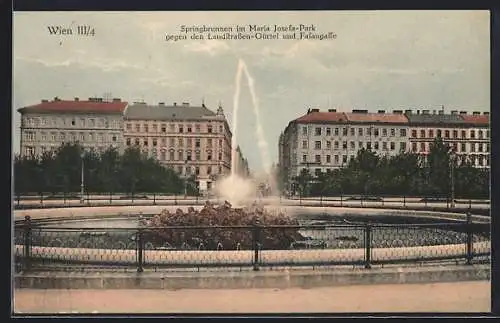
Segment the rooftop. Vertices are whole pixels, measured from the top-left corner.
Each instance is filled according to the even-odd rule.
[[[324,112],[314,111],[309,113],[294,120],[295,122],[300,123],[316,123],[314,122],[323,123],[339,123],[346,122],[346,117],[344,113],[340,112]]]
[[[73,100],[62,100],[56,97],[53,101],[43,100],[41,103],[25,107],[18,109],[18,112],[22,113],[34,113],[38,112],[43,113],[92,113],[115,114],[119,114],[123,113],[128,104],[127,102],[123,102],[119,99],[114,99],[110,102],[103,101],[101,98],[91,98],[83,101],[76,98]]]
[[[125,115],[125,119],[134,120],[185,120],[202,119],[208,117],[215,117],[218,115],[209,109],[205,105],[199,106],[192,106],[186,103],[179,105],[176,104],[172,105],[166,105],[162,103],[155,105],[148,105],[144,103],[135,103],[128,106]]]
[[[406,116],[402,114],[386,113],[370,113],[366,112],[364,113],[354,112],[349,113],[345,113],[346,117],[349,122],[370,123],[408,123]]]

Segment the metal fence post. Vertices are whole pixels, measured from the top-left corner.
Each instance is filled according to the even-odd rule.
[[[469,210],[466,214],[466,230],[467,234],[466,245],[466,249],[467,265],[472,265],[473,257],[473,239],[472,224],[471,213]]]
[[[403,195],[403,206],[406,207],[406,197],[407,196]]]
[[[365,229],[365,266],[363,266],[367,269],[370,269],[371,267],[371,226],[370,224],[366,224]]]
[[[253,270],[255,271],[259,271],[259,258],[260,238],[260,230],[261,230],[260,226],[260,222],[258,218],[259,217],[257,217],[254,222],[253,229],[253,243],[254,253]]]
[[[153,193],[153,205],[156,205],[156,193]]]
[[[138,259],[137,268],[137,272],[143,272],[143,260],[144,248],[143,233],[142,229],[138,229],[136,238],[137,246],[137,261]]]
[[[32,234],[32,228],[31,217],[29,216],[25,216],[24,227],[24,249],[23,247],[24,255],[24,266],[23,270],[28,271],[31,267],[31,250],[32,238],[31,240]]]

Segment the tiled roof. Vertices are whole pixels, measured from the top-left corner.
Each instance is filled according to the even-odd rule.
[[[125,119],[144,120],[187,120],[198,119],[206,117],[215,117],[217,113],[215,113],[204,106],[186,106],[178,105],[174,106],[160,105],[155,106],[143,104],[133,104],[128,107],[125,115]]]
[[[345,113],[346,117],[349,122],[370,123],[408,123],[406,116],[402,114],[382,113]]]
[[[24,107],[17,110],[21,113],[34,112],[64,112],[87,113],[95,113],[114,114],[123,113],[128,103],[126,102],[104,102],[92,101],[57,100],[53,101],[49,101],[30,106]]]
[[[314,122],[323,123],[341,123],[346,122],[346,117],[344,113],[338,112],[311,112],[307,114],[294,120],[295,122],[300,123],[316,123]]]
[[[460,116],[463,120],[465,123],[472,124],[489,125],[489,115],[460,115]]]
[[[408,114],[407,117],[410,124],[437,124],[441,123],[446,124],[463,124],[464,122],[460,115],[456,114]]]

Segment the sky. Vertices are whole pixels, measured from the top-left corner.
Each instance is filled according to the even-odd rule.
[[[490,20],[488,11],[458,11],[374,11],[226,12],[13,12],[13,152],[19,153],[19,108],[57,97],[64,99],[102,97],[108,93],[129,102],[143,101],[149,104],[183,102],[201,106],[202,102],[215,112],[220,103],[232,128],[234,107],[238,105],[237,124],[237,140],[252,171],[261,171],[266,163],[276,163],[278,158],[278,138],[289,122],[305,114],[308,108],[336,108],[338,112],[364,108],[370,111],[401,109],[437,109],[444,105],[445,110],[490,111]],[[191,39],[191,33],[181,33],[181,26],[245,27],[245,34],[254,34],[249,25],[269,26],[271,35],[275,26],[314,26],[316,35],[330,32],[334,39],[254,39],[230,40],[206,39]],[[251,88],[243,72],[239,97],[235,101],[236,77],[240,59],[251,77]],[[50,35],[48,26],[72,28],[73,35]],[[86,25],[93,29],[94,36],[76,35],[77,27]],[[166,41],[166,35],[187,35],[186,40]],[[258,105],[259,113],[255,114],[254,103]],[[280,32],[279,37],[293,32]],[[252,100],[251,89],[256,99]]]

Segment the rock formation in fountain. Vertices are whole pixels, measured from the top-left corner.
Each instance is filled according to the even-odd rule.
[[[175,248],[207,249],[212,250],[220,248],[227,250],[246,249],[253,249],[253,228],[243,228],[245,226],[252,226],[258,218],[260,226],[279,225],[287,225],[294,226],[299,224],[297,220],[291,218],[282,213],[272,213],[264,209],[264,207],[255,203],[249,207],[241,208],[234,208],[227,200],[223,205],[215,206],[207,201],[201,210],[197,211],[190,207],[184,212],[178,208],[174,214],[165,209],[159,214],[154,216],[149,220],[143,220],[142,225],[146,228],[145,239],[157,246],[163,246],[167,244]],[[261,230],[260,241],[263,249],[288,249],[292,242],[304,239],[298,232],[298,228],[273,228]],[[241,226],[242,228],[217,228],[217,226]],[[203,226],[203,229],[195,229],[194,226]]]

